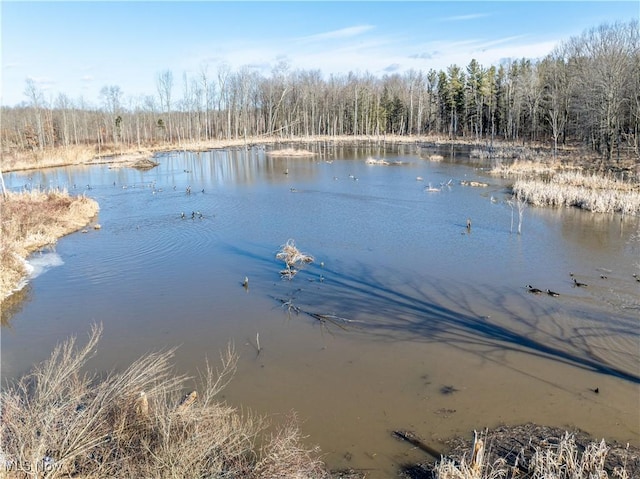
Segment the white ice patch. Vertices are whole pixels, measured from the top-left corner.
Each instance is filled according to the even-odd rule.
[[[27,285],[29,281],[41,275],[50,269],[57,266],[63,265],[64,263],[60,255],[54,252],[39,252],[34,254],[26,261],[19,257],[20,261],[24,261],[25,268],[27,272],[27,276],[21,280],[18,284],[7,296],[13,292],[19,291]]]
[[[42,252],[32,255],[27,261],[27,267],[29,271],[29,279],[33,279],[41,275],[53,267],[64,265],[64,262],[60,256],[55,252]]]

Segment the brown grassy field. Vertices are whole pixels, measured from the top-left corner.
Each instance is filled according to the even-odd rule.
[[[0,246],[0,304],[18,285],[27,273],[24,261],[29,254],[49,245],[53,245],[61,237],[85,226],[95,217],[99,209],[96,201],[84,196],[72,197],[66,191],[57,190],[53,191],[8,192],[0,198],[2,244]]]

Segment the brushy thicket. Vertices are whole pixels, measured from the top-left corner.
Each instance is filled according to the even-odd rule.
[[[4,388],[1,395],[0,449],[6,478],[30,477],[37,468],[48,470],[47,478],[75,476],[97,478],[130,477],[161,478],[284,478],[325,478],[327,473],[315,450],[303,446],[294,415],[283,425],[273,428],[266,419],[249,413],[242,413],[217,401],[216,396],[233,376],[238,358],[231,347],[221,356],[222,368],[216,371],[208,364],[196,382],[197,390],[184,398],[183,393],[188,377],[173,374],[171,362],[174,350],[147,354],[124,370],[100,376],[82,372],[88,359],[93,355],[101,333],[101,327],[94,327],[87,344],[79,349],[73,337],[55,349],[48,360],[33,367],[31,372]]]

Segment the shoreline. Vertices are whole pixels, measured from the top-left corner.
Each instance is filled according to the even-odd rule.
[[[2,172],[26,171],[68,166],[110,165],[114,168],[128,167],[147,169],[158,165],[153,159],[155,155],[178,151],[204,151],[272,145],[287,145],[283,150],[272,149],[269,154],[275,156],[282,154],[300,156],[311,156],[307,150],[297,150],[289,146],[316,143],[348,145],[361,143],[414,145],[419,150],[447,146],[470,147],[470,159],[492,159],[497,164],[489,174],[513,178],[513,193],[532,205],[545,207],[574,206],[591,211],[640,215],[640,164],[633,165],[633,159],[617,169],[627,174],[628,182],[612,179],[611,170],[588,176],[584,173],[585,167],[597,165],[597,160],[574,149],[561,149],[561,157],[552,158],[549,147],[542,145],[524,146],[496,139],[490,158],[488,140],[478,141],[445,138],[438,136],[361,135],[356,136],[321,136],[288,138],[278,137],[259,137],[154,145],[141,148],[108,148],[96,154],[95,148],[84,146],[61,147],[37,152],[10,152],[2,157]],[[93,212],[79,224],[67,227],[15,256],[5,252],[6,246],[2,248],[2,274],[0,278],[0,304],[15,291],[18,286],[28,275],[24,264],[17,265],[16,261],[25,261],[29,254],[57,241],[61,237],[80,229],[89,223],[99,208],[93,199],[94,203]],[[588,185],[579,184],[585,179],[594,184]],[[593,182],[594,176],[602,181]],[[435,156],[432,151],[427,160]],[[9,222],[14,221],[9,212]]]
[[[3,211],[2,232],[3,241],[0,250],[1,267],[0,272],[0,307],[9,298],[26,286],[30,273],[27,259],[31,254],[57,242],[60,238],[82,229],[92,222],[99,211],[99,204],[94,200],[85,196],[72,196],[66,191],[55,190],[47,192],[8,192],[0,198],[0,205]],[[95,228],[100,228],[96,223]]]
[[[117,145],[106,147],[97,153],[94,148],[83,146],[62,147],[36,152],[10,152],[2,158],[2,172],[38,170],[53,167],[74,166],[110,165],[109,168],[128,168],[149,169],[159,164],[153,158],[159,154],[182,151],[199,152],[229,149],[284,145],[283,149],[272,149],[266,152],[271,156],[313,157],[312,152],[290,146],[323,143],[331,145],[378,144],[414,145],[420,155],[424,154],[424,160],[438,161],[442,156],[433,153],[444,146],[469,147],[469,160],[491,162],[490,174],[513,180],[511,185],[513,196],[537,207],[575,207],[594,212],[640,216],[640,162],[630,158],[606,165],[592,154],[570,147],[561,148],[555,158],[547,145],[539,144],[524,145],[496,139],[491,146],[488,140],[451,139],[439,136],[366,135],[353,136],[341,136],[277,137],[253,137],[225,140],[213,140],[123,148]]]
[[[351,136],[341,135],[339,136],[315,136],[286,138],[280,137],[251,137],[235,139],[213,139],[213,140],[126,147],[111,145],[104,147],[102,151],[96,151],[96,148],[83,145],[63,147],[30,152],[24,151],[5,152],[2,159],[1,170],[5,172],[23,171],[64,166],[112,164],[132,164],[139,160],[151,158],[157,154],[179,151],[207,151],[231,148],[244,148],[265,145],[320,143],[347,144],[354,143],[369,143],[414,144],[419,147],[466,146],[480,151],[489,147],[489,140],[485,139],[479,141],[459,138],[451,139],[441,136],[364,135]],[[548,159],[551,151],[547,145],[535,144],[523,145],[508,141],[494,140],[493,148],[497,151],[508,151],[508,156],[498,154],[494,157],[501,160],[518,159],[518,155],[528,158],[536,156],[541,160]],[[561,157],[571,162],[583,161],[586,155],[571,147],[561,150]]]

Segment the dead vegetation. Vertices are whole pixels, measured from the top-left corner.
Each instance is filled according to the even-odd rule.
[[[303,149],[286,148],[284,149],[280,149],[268,151],[267,154],[268,156],[279,157],[305,157],[314,156],[314,153],[311,151]]]
[[[595,212],[616,212],[624,214],[640,215],[640,185],[631,182],[621,181],[614,177],[595,174],[586,174],[578,172],[564,172],[551,175],[547,178],[529,179],[517,179],[513,186],[513,190],[517,197],[525,200],[535,206],[551,206],[556,207],[573,206]]]
[[[53,245],[59,238],[83,227],[96,215],[99,209],[96,201],[84,196],[72,197],[64,190],[34,191],[8,192],[0,199],[0,209],[2,213],[0,260],[2,266],[0,276],[0,302],[14,290],[27,273],[24,260],[31,253],[49,245]]]
[[[184,396],[183,391],[192,378],[173,374],[171,362],[175,350],[152,353],[140,358],[123,371],[99,375],[83,372],[87,360],[92,357],[101,334],[101,327],[94,327],[85,346],[77,347],[75,338],[71,338],[55,349],[48,360],[33,367],[31,372],[2,389],[0,434],[3,468],[0,477],[10,478],[29,477],[38,466],[48,478],[71,477],[109,478],[116,477],[193,478],[217,477],[268,478],[323,478],[328,476],[315,448],[304,447],[294,414],[284,425],[272,426],[266,418],[239,411],[218,401],[217,396],[233,377],[238,358],[231,345],[221,356],[221,369],[214,369],[207,361],[205,370],[194,380],[198,391]]]
[[[612,212],[634,215],[640,214],[640,184],[631,167],[621,168],[617,171],[611,170],[596,170],[591,163],[577,158],[573,161],[561,161],[544,155],[536,159],[529,158],[530,154],[509,163],[500,163],[491,170],[492,174],[505,178],[514,178],[512,189],[516,196],[535,206],[568,207],[576,207],[590,211],[607,213]]]
[[[402,476],[414,479],[422,478],[439,479],[492,479],[496,478],[551,479],[582,479],[603,478],[632,479],[640,476],[640,449],[614,443],[607,445],[604,440],[594,440],[582,431],[567,431],[563,429],[529,424],[517,426],[504,426],[479,433],[475,432],[472,440],[457,438],[450,442],[451,451],[435,463],[406,467]]]
[[[491,174],[505,178],[511,177],[522,178],[537,178],[552,175],[558,172],[579,170],[581,169],[578,165],[567,164],[557,161],[533,160],[520,160],[509,163],[503,163],[501,162],[492,168]]]
[[[460,183],[463,186],[480,187],[484,188],[489,186],[489,184],[484,182],[475,181],[461,180]]]
[[[397,166],[405,164],[405,162],[399,161],[390,161],[392,162],[382,159],[378,159],[370,157],[368,158],[367,158],[365,162],[367,165],[386,166]]]
[[[285,269],[280,271],[281,277],[291,280],[297,273],[300,267],[306,264],[312,263],[314,260],[313,256],[303,253],[295,246],[295,242],[293,239],[289,239],[285,244],[281,246],[281,250],[276,255],[276,259],[283,261],[285,264]]]

